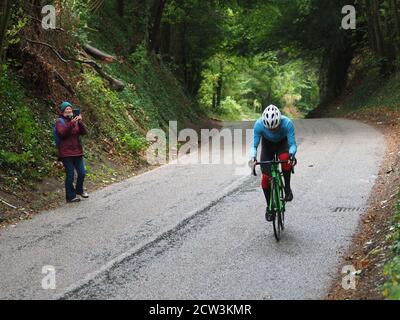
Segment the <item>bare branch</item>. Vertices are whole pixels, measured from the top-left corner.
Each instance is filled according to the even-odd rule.
[[[63,58],[60,54],[54,47],[49,44],[39,41],[32,40],[27,38],[24,38],[27,42],[35,44],[37,44],[48,47],[49,48],[54,52],[59,59],[60,60],[64,63],[68,63],[72,61],[71,60],[67,60]]]
[[[0,202],[1,202],[10,207],[14,209],[19,209],[15,206],[10,204],[4,200],[0,198]]]
[[[24,38],[27,42],[40,45],[45,46],[51,49],[53,52],[58,58],[60,60],[64,63],[68,63],[75,62],[89,65],[104,79],[105,79],[109,82],[109,86],[112,90],[121,91],[124,89],[125,85],[122,81],[113,78],[104,72],[102,68],[94,61],[90,60],[71,59],[67,59],[61,56],[61,55],[54,46],[44,42],[32,40],[30,39]]]
[[[41,24],[42,22],[41,20],[30,15],[27,15],[28,18],[32,20]],[[53,30],[62,31],[60,32],[65,32],[65,30],[63,28],[57,27],[51,30]]]

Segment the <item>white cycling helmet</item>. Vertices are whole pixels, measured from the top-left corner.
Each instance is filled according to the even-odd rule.
[[[268,129],[276,129],[280,124],[282,115],[279,109],[274,105],[269,105],[264,111],[262,117],[264,126]]]

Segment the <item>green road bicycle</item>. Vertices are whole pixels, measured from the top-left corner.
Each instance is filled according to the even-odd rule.
[[[273,224],[274,234],[277,241],[280,241],[282,231],[284,230],[285,214],[286,207],[283,178],[282,180],[283,174],[278,166],[283,163],[287,163],[289,161],[282,161],[278,159],[277,154],[272,161],[268,161],[256,162],[253,168],[253,175],[257,176],[256,170],[256,166],[259,165],[271,164],[271,178],[269,182],[271,191],[270,196],[269,206],[268,210],[273,214]],[[293,167],[297,164],[297,160],[295,158]],[[294,175],[294,170],[292,167],[292,172]]]

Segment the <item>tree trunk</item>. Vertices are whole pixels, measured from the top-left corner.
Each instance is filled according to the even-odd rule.
[[[6,44],[5,41],[5,35],[7,28],[9,20],[11,9],[11,0],[2,0],[2,3],[0,3],[0,65],[4,60],[4,48]]]
[[[162,18],[164,10],[167,0],[158,0],[154,3],[152,11],[153,23],[151,24],[151,28],[149,40],[149,47],[150,51],[152,51],[156,53],[159,53],[161,45],[161,26]]]
[[[167,23],[162,26],[162,32],[161,30],[162,35],[161,40],[162,38],[161,45],[161,53],[164,55],[169,55],[171,50],[171,25],[168,23]]]
[[[116,0],[116,4],[117,14],[121,17],[125,16],[124,15],[124,0]]]
[[[347,84],[348,69],[349,69],[353,56],[353,50],[350,44],[348,42],[346,46],[332,45],[331,48],[325,50],[322,62],[319,83],[321,100],[320,98],[320,105],[325,105],[331,102],[341,94],[342,94]]]
[[[214,88],[212,98],[212,109],[215,110],[217,109],[216,104],[216,99],[215,86]]]
[[[390,35],[388,33],[391,28],[386,28],[388,29],[386,33],[384,32],[383,27],[382,19],[380,13],[380,2],[377,0],[365,0],[365,3],[368,14],[367,17],[369,28],[369,33],[371,41],[371,46],[374,51],[378,57],[382,58],[381,71],[382,74],[387,74],[392,70],[391,63],[390,63],[393,59],[393,53],[391,49],[393,47],[384,39]],[[388,17],[385,18],[388,19]]]
[[[149,26],[149,22],[150,18],[149,18],[151,7],[150,9],[149,1],[139,0],[131,0],[130,6],[135,8],[131,13],[132,16],[130,17],[132,21],[130,22],[133,26],[132,28],[136,31],[132,34],[132,38],[130,40],[130,46],[128,50],[129,53],[133,53],[137,48],[139,44],[144,43],[148,44],[149,31],[150,27]]]
[[[400,17],[398,12],[399,8],[399,4],[398,4],[397,0],[391,0],[389,1],[390,5],[390,8],[393,21],[394,29],[394,31],[397,37],[396,41],[397,45],[400,41]]]
[[[383,37],[381,29],[380,21],[379,16],[379,5],[377,1],[375,0],[366,0],[366,3],[368,15],[368,19],[370,22],[370,30],[371,37],[373,41],[373,47],[377,54],[381,56],[384,56],[384,52]]]
[[[220,70],[216,86],[216,108],[220,110],[222,99],[223,79],[224,66],[222,61],[220,61]]]
[[[83,47],[84,51],[91,56],[97,60],[99,60],[106,63],[110,63],[115,62],[116,59],[112,56],[108,54],[103,52],[96,48],[87,44],[84,44]]]
[[[368,36],[370,44],[371,47],[374,52],[378,52],[377,44],[376,42],[374,28],[373,21],[371,11],[371,7],[370,0],[364,0],[364,4],[363,9],[365,10],[364,14],[366,18],[368,27]]]
[[[394,50],[394,61],[395,59],[400,57],[400,18],[398,12],[397,1],[395,0],[389,0],[390,10],[391,14],[390,14],[392,22],[393,29],[392,33],[393,37],[392,39],[392,43]],[[396,67],[397,71],[399,68],[397,65]]]
[[[184,81],[186,87],[190,92],[189,78],[188,71],[187,58],[186,39],[186,22],[183,23],[183,24],[181,36],[181,44],[182,64]]]

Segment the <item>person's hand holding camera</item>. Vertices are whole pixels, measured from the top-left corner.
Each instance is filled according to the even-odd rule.
[[[78,122],[82,120],[82,116],[80,115],[77,116],[71,120],[74,122]]]

